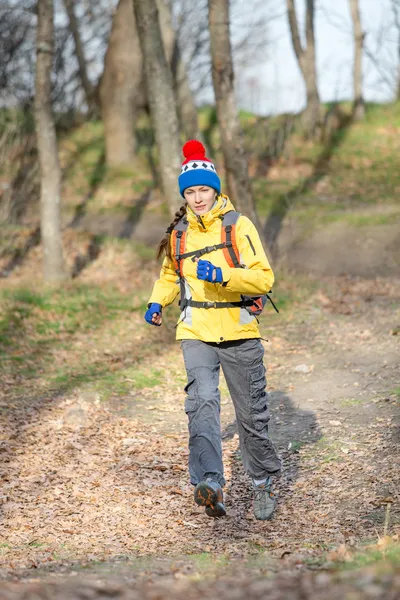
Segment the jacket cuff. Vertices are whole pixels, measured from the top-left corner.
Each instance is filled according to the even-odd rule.
[[[162,307],[161,303],[157,302],[150,302],[147,304],[147,308],[151,308],[149,307],[153,304],[156,304],[161,307],[162,310],[163,306]]]
[[[155,300],[151,298],[148,300],[147,307],[149,308],[151,304],[158,304],[163,308],[164,308],[163,304],[158,300]]]
[[[222,281],[223,279],[222,286],[225,287],[227,285],[231,277],[231,273],[232,269],[228,266],[222,266],[224,267],[220,267],[222,272]]]

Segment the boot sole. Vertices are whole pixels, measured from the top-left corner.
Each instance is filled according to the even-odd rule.
[[[225,507],[223,503],[217,503],[214,507],[208,506],[205,509],[206,514],[210,517],[217,518],[221,517],[226,515],[226,511]]]
[[[273,519],[275,511],[275,508],[274,510],[269,516],[265,517],[259,517],[254,514],[256,520],[265,521],[269,521]]]
[[[275,513],[276,507],[276,501],[274,501],[273,507],[271,512],[266,516],[260,517],[262,516],[257,516],[253,509],[253,513],[256,519],[262,521],[268,521],[273,519]]]
[[[218,517],[226,515],[226,510],[223,501],[223,497],[222,488],[216,491],[204,481],[197,484],[197,485],[194,491],[194,501],[200,506],[206,506],[206,514],[211,517]]]

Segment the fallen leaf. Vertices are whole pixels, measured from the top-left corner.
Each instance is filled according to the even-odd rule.
[[[195,523],[188,522],[186,521],[181,522],[186,526],[189,526],[195,528],[200,528],[201,526]]]

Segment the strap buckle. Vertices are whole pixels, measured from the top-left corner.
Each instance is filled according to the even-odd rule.
[[[204,255],[213,252],[211,251],[215,251],[218,249],[217,245],[212,245],[214,246],[207,246],[196,252],[192,258],[192,262],[196,262],[196,258],[198,258]]]
[[[217,302],[204,302],[204,308],[206,309],[213,308],[217,308]]]

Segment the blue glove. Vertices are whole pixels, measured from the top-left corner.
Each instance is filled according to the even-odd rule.
[[[201,280],[207,281],[213,283],[223,283],[223,279],[222,272],[221,268],[214,266],[211,262],[204,260],[199,260],[197,264],[197,278]]]
[[[155,313],[162,314],[162,307],[160,304],[156,303],[151,303],[148,308],[148,309],[145,314],[144,319],[150,324],[156,326],[160,326],[152,321],[153,314]]]

